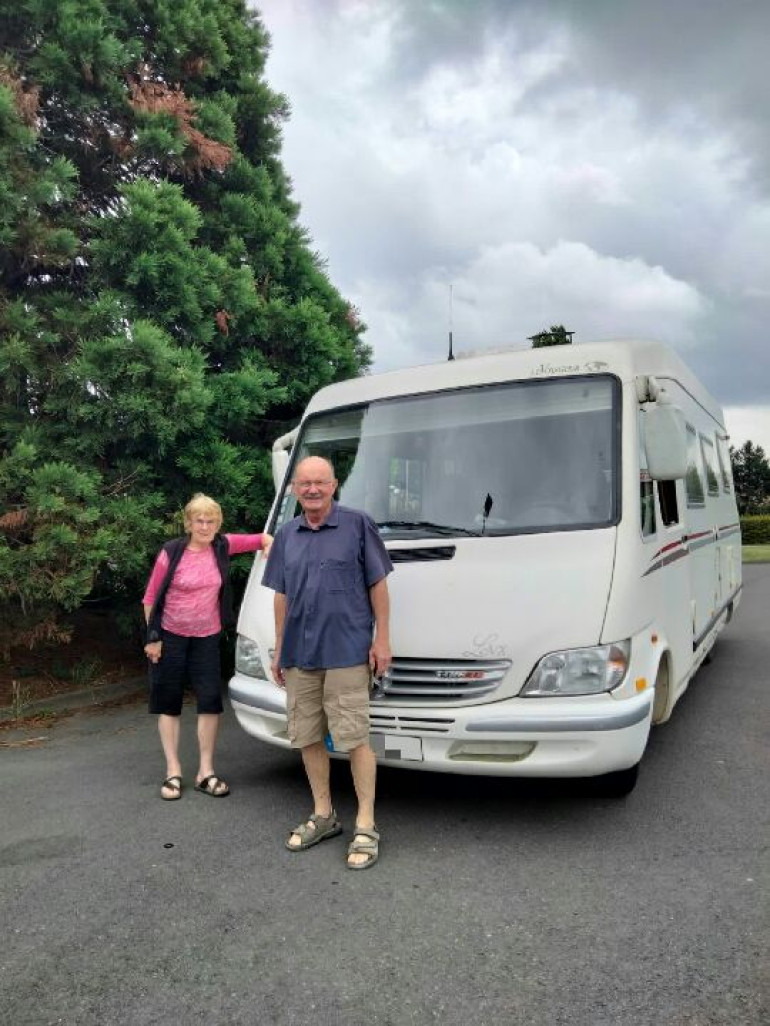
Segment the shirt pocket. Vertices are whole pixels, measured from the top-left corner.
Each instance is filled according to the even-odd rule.
[[[348,592],[354,590],[356,577],[356,566],[354,562],[334,559],[329,559],[321,562],[321,577],[323,590],[333,593]]]

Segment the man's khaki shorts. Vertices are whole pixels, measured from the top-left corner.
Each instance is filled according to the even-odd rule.
[[[328,730],[331,734],[335,751],[348,752],[363,744],[369,744],[369,705],[370,667],[365,664],[351,667],[307,670],[292,668],[285,669],[289,739],[293,748],[303,748],[323,740]]]

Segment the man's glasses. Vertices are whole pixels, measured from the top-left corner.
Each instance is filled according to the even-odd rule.
[[[300,491],[307,491],[313,489],[322,489],[334,483],[330,480],[318,480],[314,481],[295,481],[294,484],[295,488]]]

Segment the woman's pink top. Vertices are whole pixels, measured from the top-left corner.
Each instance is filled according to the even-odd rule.
[[[222,582],[213,547],[209,546],[201,551],[185,549],[166,594],[161,623],[163,629],[175,634],[190,637],[205,637],[218,633],[221,629],[219,594]],[[166,551],[161,549],[151,573],[142,602],[146,606],[153,606],[169,565],[169,560]],[[230,556],[262,549],[263,535],[259,534],[225,534]]]

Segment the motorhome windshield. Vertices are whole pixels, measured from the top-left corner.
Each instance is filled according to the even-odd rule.
[[[365,405],[317,414],[306,420],[295,447],[292,463],[313,454],[332,460],[339,483],[339,502],[368,512],[377,521],[384,537],[408,538],[512,534],[607,526],[617,518],[618,384],[612,376],[510,383],[374,401]],[[296,499],[287,488],[281,504],[276,527],[300,512]]]

